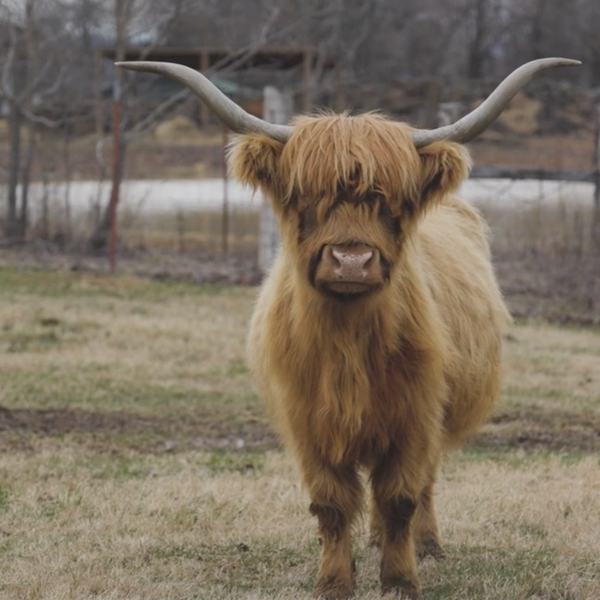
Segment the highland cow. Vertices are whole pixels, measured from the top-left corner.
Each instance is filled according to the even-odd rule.
[[[280,252],[262,288],[251,323],[248,354],[251,368],[284,443],[296,456],[322,540],[322,555],[314,596],[330,599],[350,597],[355,589],[350,531],[365,501],[360,470],[366,471],[372,498],[371,523],[373,542],[381,548],[381,589],[414,598],[419,596],[417,556],[444,557],[433,505],[434,486],[443,451],[461,444],[488,416],[499,387],[503,333],[510,319],[492,269],[486,226],[477,211],[454,195],[469,171],[469,152],[460,144],[478,135],[498,116],[515,93],[540,69],[576,63],[563,59],[547,59],[526,64],[507,78],[480,107],[453,125],[430,131],[416,130],[378,115],[327,114],[297,117],[290,126],[274,126],[249,115],[223,96],[198,73],[182,66],[159,63],[124,63],[123,67],[166,74],[191,87],[238,135],[229,151],[232,173],[242,181],[259,190],[272,202],[282,240]]]

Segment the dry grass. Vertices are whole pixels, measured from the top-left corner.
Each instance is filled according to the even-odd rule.
[[[0,270],[0,471],[0,600],[127,599],[309,599],[319,554],[314,524],[291,462],[275,445],[244,364],[244,338],[255,289],[163,283],[130,278],[6,270]],[[448,457],[439,483],[437,504],[449,559],[420,565],[425,599],[498,600],[590,600],[600,598],[600,467],[600,334],[597,329],[563,328],[536,323],[516,325],[506,346],[506,378],[496,418],[470,447]],[[377,599],[377,553],[367,546],[366,525],[357,526],[358,598]],[[519,435],[536,431],[545,434],[532,445],[531,435],[519,444]]]
[[[596,248],[591,236],[591,226],[594,218],[592,206],[578,198],[565,196],[546,201],[543,197],[525,200],[522,205],[501,207],[501,202],[483,204],[481,208],[492,230],[493,255],[499,280],[513,313],[519,316],[533,316],[555,321],[593,324],[600,325],[600,248]]]
[[[595,251],[591,237],[591,225],[593,218],[593,207],[587,203],[582,203],[576,200],[570,201],[568,197],[560,198],[556,202],[548,201],[541,195],[536,198],[525,198],[522,206],[502,207],[502,199],[482,205],[480,207],[493,232],[494,253],[504,255],[510,253],[514,255],[529,252],[558,256],[566,253],[580,257],[588,255]]]
[[[95,407],[95,398],[87,386],[99,377],[108,377],[115,386],[135,384],[171,391],[175,388],[182,393],[201,394],[214,391],[216,382],[222,395],[238,396],[248,392],[248,382],[226,377],[227,372],[243,363],[245,331],[251,308],[252,290],[248,288],[228,288],[225,293],[219,286],[163,285],[130,277],[118,278],[90,275],[72,277],[67,274],[34,274],[31,278],[33,288],[18,289],[20,279],[26,286],[29,278],[18,276],[4,283],[2,314],[3,373],[13,373],[0,392],[3,405],[12,406],[16,399],[23,408],[23,394],[19,387],[28,377],[15,377],[16,373],[30,371],[33,366],[39,378],[49,377],[44,386],[53,381],[61,386],[66,379],[68,404],[86,407]],[[119,408],[135,408],[140,406],[133,396],[114,399]],[[108,399],[101,396],[97,401],[104,409]],[[28,395],[38,407],[39,396]],[[47,402],[57,396],[48,393]],[[63,404],[66,390],[61,389]],[[151,404],[147,399],[141,406]]]
[[[89,598],[257,598],[309,598],[318,552],[313,525],[289,460],[277,451],[242,459],[248,463],[197,453],[172,456],[151,456],[105,460],[64,450],[38,452],[34,457],[14,454],[3,460],[2,551],[4,570],[0,593],[2,598],[38,599]],[[511,463],[482,458],[476,461],[463,454],[450,460],[441,479],[437,501],[449,557],[444,563],[425,562],[421,567],[425,598],[487,599],[528,598],[594,599],[600,594],[597,514],[600,510],[600,482],[597,459],[589,457],[570,465],[555,457],[542,459],[515,455]],[[365,526],[358,527],[358,598],[377,598],[377,553],[367,546]]]
[[[256,208],[234,207],[228,210],[226,227],[224,227],[224,217],[221,210],[204,210],[145,215],[124,215],[120,230],[120,242],[130,248],[175,250],[181,252],[204,250],[210,251],[221,250],[226,247],[229,252],[252,254],[256,256],[258,251],[259,213]]]

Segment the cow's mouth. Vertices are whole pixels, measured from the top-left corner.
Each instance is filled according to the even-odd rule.
[[[357,300],[371,294],[379,289],[379,285],[368,284],[363,282],[343,281],[320,281],[317,286],[318,290],[325,295],[340,301],[350,301]]]
[[[374,286],[362,282],[344,281],[325,281],[321,283],[321,287],[325,293],[342,294],[346,295],[363,294],[372,291]]]

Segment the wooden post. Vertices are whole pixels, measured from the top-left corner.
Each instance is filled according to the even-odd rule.
[[[274,259],[280,243],[275,216],[269,203],[265,200],[261,207],[259,231],[258,262],[259,269],[264,272],[269,269]],[[293,111],[291,94],[281,91],[276,88],[267,85],[264,89],[263,104],[263,114],[265,120],[276,124],[288,124]]]

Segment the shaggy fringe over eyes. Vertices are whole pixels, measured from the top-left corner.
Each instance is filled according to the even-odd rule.
[[[283,144],[264,135],[249,134],[234,137],[228,149],[232,175],[255,189],[259,188],[278,205],[293,204],[302,211],[311,206],[324,213],[342,196],[375,202],[384,201],[394,216],[420,212],[444,194],[453,192],[468,174],[470,163],[468,152],[463,146],[449,142],[439,142],[417,150],[410,138],[411,128],[405,124],[391,121],[374,112],[356,116],[328,113],[323,115],[298,117],[293,121],[294,131],[289,141]]]
[[[285,145],[280,158],[279,173],[281,180],[287,183],[284,200],[288,202],[293,198],[310,199],[314,202],[324,198],[333,199],[343,189],[359,196],[373,191],[384,196],[390,201],[404,197],[418,198],[421,181],[420,175],[421,167],[419,157],[409,136],[410,129],[405,125],[388,120],[379,114],[369,113],[356,116],[344,114],[327,114],[319,116],[299,116],[293,122],[294,134]]]

